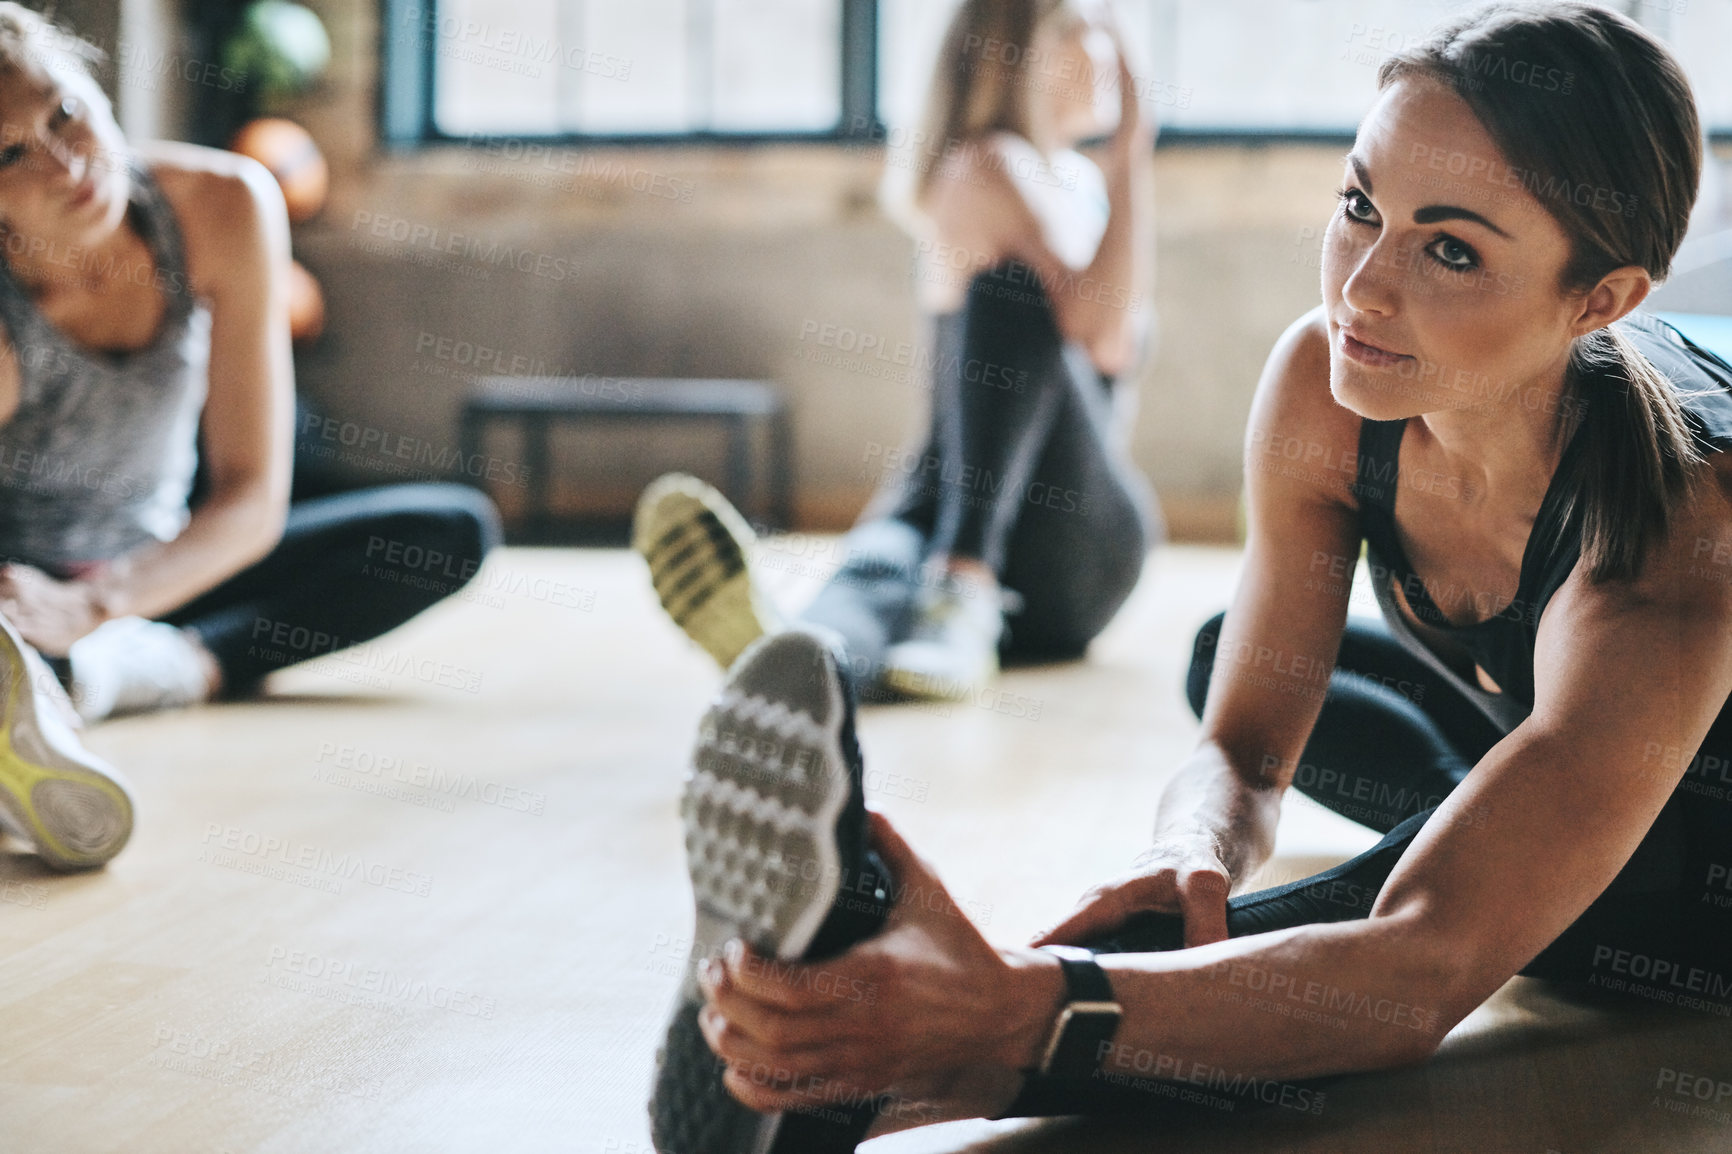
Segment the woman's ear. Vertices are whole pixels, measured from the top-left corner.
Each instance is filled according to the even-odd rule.
[[[1643,302],[1653,287],[1652,278],[1646,270],[1638,266],[1630,265],[1615,269],[1603,276],[1582,299],[1581,306],[1572,326],[1572,335],[1578,337],[1605,327],[1627,315]]]

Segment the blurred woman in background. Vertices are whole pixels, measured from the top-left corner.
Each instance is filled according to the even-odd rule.
[[[187,705],[250,691],[272,670],[379,636],[457,587],[418,580],[398,562],[408,553],[456,559],[466,580],[498,537],[497,517],[487,499],[458,486],[404,485],[289,504],[293,378],[287,312],[288,224],[281,191],[262,165],[230,153],[179,143],[130,148],[88,66],[96,52],[17,4],[0,3],[0,561],[0,677],[4,680],[0,818],[56,866],[97,865],[119,850],[131,828],[131,807],[123,783],[72,736],[65,686],[86,721],[119,712]]]
[[[922,129],[892,155],[888,184],[898,216],[918,240],[918,299],[932,319],[933,406],[923,449],[901,460],[845,543],[846,563],[798,619],[842,635],[855,681],[867,697],[878,687],[923,698],[965,699],[989,682],[1003,655],[1036,661],[1079,657],[1127,598],[1161,527],[1150,493],[1125,454],[1135,392],[1131,380],[1151,326],[1152,245],[1148,185],[1152,139],[1108,10],[1067,0],[966,0],[952,20],[941,48]],[[750,529],[714,490],[687,476],[659,480],[640,504],[636,538],[668,613],[725,667],[757,636],[780,629],[781,617],[749,572]],[[1110,134],[1099,165],[1075,150],[1081,142]]]

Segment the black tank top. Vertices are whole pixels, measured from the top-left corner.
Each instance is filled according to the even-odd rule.
[[[1535,637],[1546,606],[1574,569],[1581,552],[1581,519],[1562,517],[1569,499],[1565,483],[1583,446],[1581,437],[1571,437],[1544,497],[1525,548],[1515,598],[1497,614],[1469,626],[1452,625],[1432,599],[1406,557],[1395,530],[1394,510],[1399,474],[1398,457],[1406,419],[1361,422],[1355,491],[1359,506],[1359,523],[1379,604],[1394,633],[1425,662],[1444,673],[1507,732],[1533,709]],[[1732,450],[1732,366],[1691,342],[1674,327],[1650,315],[1637,312],[1618,324],[1620,329],[1672,384],[1699,447],[1706,453]],[[1454,675],[1419,638],[1400,614],[1390,587],[1398,583],[1415,617],[1460,644],[1504,692],[1494,695]]]

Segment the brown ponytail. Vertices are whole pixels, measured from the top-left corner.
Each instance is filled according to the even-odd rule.
[[[1684,72],[1665,46],[1631,20],[1610,10],[1570,0],[1489,6],[1444,27],[1425,43],[1385,60],[1379,74],[1380,88],[1406,76],[1423,75],[1446,83],[1471,107],[1525,187],[1570,236],[1574,250],[1559,290],[1583,293],[1613,269],[1636,265],[1662,281],[1688,225],[1702,166],[1702,137],[1695,103]],[[1672,384],[1613,325],[1576,340],[1565,389],[1583,441],[1565,490],[1569,495],[1564,525],[1580,518],[1583,562],[1592,580],[1632,578],[1651,542],[1665,537],[1702,461]]]
[[[1009,131],[1030,140],[1034,135],[1029,96],[1036,79],[1036,36],[1050,21],[1083,21],[1083,15],[1071,0],[964,0],[951,19],[937,56],[919,129],[900,145],[889,169],[885,199],[894,217],[910,223],[923,212],[948,150],[996,131]]]

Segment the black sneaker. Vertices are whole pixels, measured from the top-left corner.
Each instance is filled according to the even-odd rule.
[[[862,762],[855,735],[853,693],[832,642],[799,628],[754,642],[733,666],[721,695],[704,715],[681,807],[697,913],[691,956],[658,1062],[650,1109],[654,1147],[662,1154],[827,1154],[854,1151],[876,1114],[877,1102],[816,1103],[811,1110],[764,1116],[741,1105],[723,1087],[724,1064],[711,1052],[699,1029],[698,963],[737,936],[766,958],[811,961],[837,954],[883,927],[891,906],[889,873],[868,846]]]

